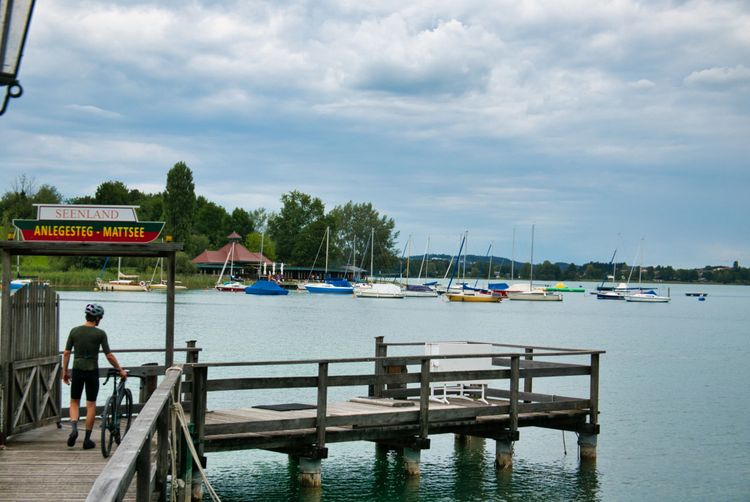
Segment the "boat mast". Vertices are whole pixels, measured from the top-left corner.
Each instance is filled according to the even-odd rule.
[[[534,230],[535,226],[536,225],[532,224],[531,231],[531,247],[530,270],[530,282],[529,291],[533,290],[533,270],[534,248]]]
[[[374,275],[374,270],[373,266],[374,260],[374,228],[375,227],[371,228],[371,238],[370,245],[371,249],[370,270],[370,278],[371,282],[372,282]]]
[[[512,246],[511,272],[511,285],[514,280],[514,273],[515,251],[515,234],[516,228],[514,225],[513,229]]]
[[[456,269],[454,269],[452,274],[451,275],[448,285],[445,292],[449,292],[452,281],[456,273],[456,271],[460,271],[460,260],[461,254],[466,238],[466,234],[465,232],[462,238],[461,243],[457,257],[456,264]]]
[[[327,277],[328,264],[329,244],[329,231],[330,227],[326,227],[326,251],[325,268],[324,275],[323,279],[325,280],[326,275]]]

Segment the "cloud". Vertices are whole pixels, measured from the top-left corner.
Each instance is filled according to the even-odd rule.
[[[750,85],[750,69],[741,64],[739,64],[734,67],[715,67],[693,72],[684,79],[685,84],[693,86],[723,86]]]
[[[65,106],[67,109],[77,113],[86,114],[103,118],[116,119],[122,118],[122,115],[119,113],[107,110],[91,105],[80,105],[73,104]]]

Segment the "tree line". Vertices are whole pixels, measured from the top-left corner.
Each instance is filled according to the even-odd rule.
[[[248,209],[236,206],[231,212],[221,205],[195,193],[192,170],[183,162],[178,162],[168,171],[164,191],[155,193],[145,193],[116,180],[105,181],[97,187],[94,194],[65,198],[55,186],[44,184],[37,187],[34,179],[24,175],[19,176],[0,200],[0,213],[5,236],[13,233],[12,219],[32,219],[36,217],[34,204],[58,204],[137,205],[139,221],[165,221],[164,235],[172,235],[175,242],[184,242],[184,252],[178,254],[177,265],[179,273],[195,272],[191,259],[207,249],[218,249],[228,242],[227,236],[236,231],[243,239],[243,243],[251,252],[261,252],[271,260],[294,266],[311,266],[318,256],[320,265],[326,257],[320,255],[322,239],[329,230],[329,263],[333,266],[352,264],[355,258],[371,251],[378,266],[392,270],[398,262],[395,243],[398,236],[393,219],[381,214],[369,203],[350,202],[327,211],[321,199],[295,190],[281,195],[282,208],[276,213],[263,208]],[[59,260],[58,265],[65,270],[80,267],[94,268],[101,265],[101,259],[90,257],[66,257]],[[140,260],[133,259],[130,264],[137,267]]]
[[[349,202],[327,211],[320,198],[294,190],[280,195],[281,209],[275,213],[263,208],[248,209],[236,207],[231,211],[195,192],[192,170],[183,162],[178,162],[168,171],[164,191],[155,193],[145,193],[116,180],[105,181],[98,186],[93,194],[67,198],[54,186],[47,184],[36,185],[35,180],[25,175],[16,178],[0,200],[1,223],[7,235],[13,232],[12,219],[35,219],[34,204],[58,204],[137,205],[140,221],[165,221],[165,235],[172,235],[175,241],[184,243],[184,252],[177,254],[177,268],[180,273],[196,272],[191,259],[207,249],[217,249],[226,244],[229,233],[238,232],[249,251],[261,252],[271,260],[294,266],[310,267],[316,260],[320,266],[324,259],[323,239],[328,228],[330,232],[328,256],[330,267],[352,264],[369,269],[369,254],[373,255],[375,274],[381,276],[405,275],[405,259],[399,258],[396,242],[399,235],[393,219],[381,214],[369,203]],[[534,279],[541,281],[602,281],[616,269],[615,281],[637,280],[639,276],[643,282],[691,282],[702,281],[726,284],[750,284],[750,269],[741,267],[736,261],[731,267],[707,267],[696,269],[676,269],[670,266],[651,266],[630,272],[632,267],[626,263],[609,263],[591,262],[580,265],[545,261],[533,266]],[[465,277],[475,279],[510,279],[511,263],[505,257],[465,256]],[[424,264],[422,277],[442,277],[449,274],[450,255],[432,255]],[[55,265],[63,270],[101,267],[101,259],[92,257],[65,257],[56,259]],[[530,263],[515,262],[513,268],[515,279],[528,280],[531,270]],[[423,256],[411,257],[410,275],[417,275]],[[149,266],[142,259],[130,259],[131,266],[145,268]]]

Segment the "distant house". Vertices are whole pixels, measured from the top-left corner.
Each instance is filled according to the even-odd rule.
[[[281,267],[270,260],[260,253],[251,252],[240,243],[242,237],[234,231],[227,237],[229,242],[218,250],[205,250],[192,260],[200,273],[218,275],[224,270],[224,274],[245,277],[256,277],[264,273],[272,273],[272,269],[276,269],[276,273],[280,273]]]

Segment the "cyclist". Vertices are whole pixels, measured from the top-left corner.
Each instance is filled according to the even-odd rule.
[[[83,444],[83,449],[90,449],[95,447],[95,443],[90,439],[96,416],[96,401],[99,389],[98,362],[98,355],[100,347],[105,354],[107,360],[120,374],[122,380],[127,379],[127,374],[109,348],[106,332],[98,327],[104,313],[104,308],[97,304],[88,304],[85,308],[85,323],[72,329],[68,337],[63,355],[63,372],[62,377],[65,384],[71,384],[70,401],[70,419],[72,426],[72,430],[67,441],[69,448],[74,446],[78,436],[79,406],[84,387],[86,392],[86,403],[85,438]],[[75,355],[72,372],[68,371],[71,349]]]

